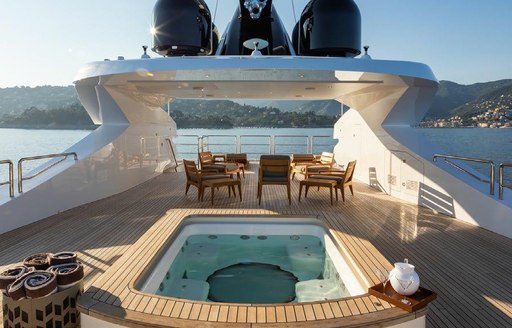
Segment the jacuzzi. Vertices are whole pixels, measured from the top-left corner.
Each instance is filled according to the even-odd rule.
[[[157,222],[80,297],[77,305],[81,313],[81,324],[83,328],[163,327],[207,326],[211,327],[248,326],[267,323],[271,326],[313,326],[350,327],[356,325],[363,327],[425,327],[426,308],[410,313],[393,306],[365,293],[369,285],[364,273],[357,266],[359,260],[350,256],[351,245],[346,246],[324,224],[321,219],[284,216],[247,215],[241,214],[234,216],[191,216],[167,215]],[[346,232],[340,231],[340,237],[346,236]]]
[[[146,271],[137,281],[135,287],[142,293],[199,301],[256,304],[311,302],[355,296],[366,293],[367,287],[357,270],[341,246],[336,246],[327,228],[319,220],[311,218],[264,216],[219,217],[215,216],[201,217],[194,216],[185,219],[176,233],[166,242],[166,246],[153,260]]]

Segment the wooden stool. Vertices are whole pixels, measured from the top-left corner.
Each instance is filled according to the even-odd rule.
[[[306,186],[305,193],[305,198],[307,197],[308,189],[312,186],[320,188],[321,187],[325,187],[329,188],[330,192],[330,197],[331,205],[333,205],[333,188],[336,194],[336,201],[338,201],[338,196],[336,187],[337,183],[338,182],[334,180],[320,179],[316,179],[310,178],[300,181],[299,196],[299,203],[301,199],[302,190],[303,186]]]
[[[224,178],[226,179],[216,179],[204,181],[202,185],[201,195],[204,195],[204,191],[205,187],[210,187],[211,191],[211,200],[212,206],[214,203],[214,190],[219,187],[226,186],[228,187],[228,193],[230,197],[231,195],[231,190],[232,190],[235,197],[236,197],[235,186],[239,187],[238,188],[239,193],[240,201],[242,201],[241,186],[241,181],[238,179]]]

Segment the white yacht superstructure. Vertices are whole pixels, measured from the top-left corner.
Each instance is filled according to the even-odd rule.
[[[215,57],[185,57],[108,61],[92,63],[84,67],[77,76],[76,86],[81,100],[95,123],[102,125],[86,138],[67,150],[78,153],[79,159],[76,163],[64,164],[25,184],[23,193],[5,202],[0,208],[2,220],[1,231],[5,232],[67,209],[121,192],[153,177],[172,165],[167,137],[171,139],[176,135],[176,126],[161,108],[169,101],[182,98],[211,99],[241,98],[252,99],[333,99],[349,106],[350,110],[336,123],[334,137],[340,140],[335,151],[335,161],[342,164],[354,159],[358,160],[357,178],[380,187],[384,191],[395,197],[432,208],[507,236],[512,236],[510,196],[506,191],[504,201],[488,194],[488,186],[441,162],[433,163],[432,156],[439,151],[413,128],[424,115],[437,89],[437,81],[428,66],[418,63],[347,58],[219,56]]]

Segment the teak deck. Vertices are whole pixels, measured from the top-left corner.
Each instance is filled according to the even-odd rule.
[[[158,243],[158,238],[170,233],[183,217],[194,214],[275,214],[316,216],[330,227],[332,233],[346,248],[370,283],[379,283],[374,269],[391,269],[391,263],[408,258],[420,275],[422,286],[438,292],[438,299],[429,306],[427,321],[428,327],[503,327],[512,325],[512,240],[496,234],[397,200],[360,183],[355,183],[355,196],[348,195],[345,202],[337,202],[331,207],[327,190],[311,188],[308,198],[298,202],[298,180],[292,182],[292,205],[289,206],[284,186],[264,186],[262,205],[257,205],[257,176],[247,170],[246,178],[242,180],[243,202],[236,198],[227,198],[227,190],[219,190],[214,207],[209,201],[197,202],[196,188],[191,188],[188,197],[184,195],[185,177],[183,173],[167,173],[123,193],[61,213],[39,222],[0,236],[0,269],[13,265],[29,255],[40,252],[77,251],[86,269],[85,281],[89,303],[81,307],[86,311],[89,306],[92,315],[101,300],[104,313],[129,318],[145,319],[145,312],[156,314],[154,322],[146,322],[148,327],[157,324],[171,324],[183,326],[217,325],[254,326],[264,325],[270,327],[285,325],[297,327],[355,325],[374,320],[383,326],[411,318],[410,314],[371,296],[315,303],[272,306],[237,306],[172,299],[163,300],[138,294],[129,288],[129,282],[123,272],[130,270],[141,271],[147,257],[144,253],[126,253],[135,242],[148,250]],[[120,276],[114,280],[102,275],[106,270]],[[129,264],[119,260],[125,253],[133,256]]]

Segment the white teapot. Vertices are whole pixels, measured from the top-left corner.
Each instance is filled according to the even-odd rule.
[[[415,267],[413,265],[409,264],[407,259],[404,259],[404,262],[398,262],[394,264],[394,269],[390,272],[389,276],[389,280],[394,290],[398,293],[402,295],[408,296],[414,294],[418,289],[420,284],[420,280],[418,274],[414,270]]]

